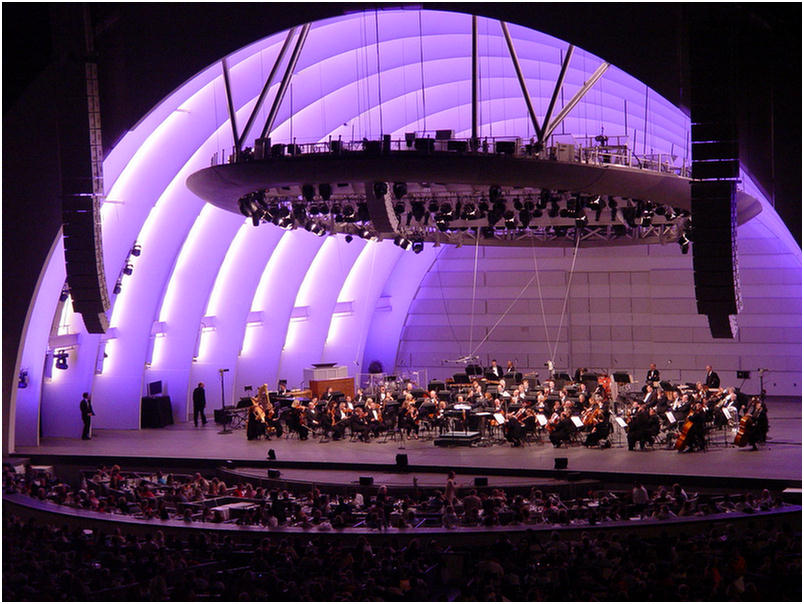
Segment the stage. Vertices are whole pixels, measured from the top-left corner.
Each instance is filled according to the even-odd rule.
[[[769,407],[770,430],[768,442],[755,452],[730,445],[734,434],[713,433],[708,451],[682,454],[658,444],[652,449],[628,451],[624,437],[610,449],[588,448],[578,445],[554,448],[546,438],[516,449],[506,443],[483,447],[436,447],[431,439],[382,442],[383,437],[368,443],[349,440],[322,442],[312,437],[305,441],[294,438],[273,438],[269,441],[248,441],[243,429],[220,435],[221,427],[210,421],[206,426],[195,428],[192,423],[177,424],[158,429],[129,430],[96,430],[91,441],[83,441],[79,438],[43,438],[39,447],[20,447],[15,454],[40,460],[80,462],[90,468],[102,463],[119,463],[124,466],[148,464],[158,467],[162,459],[165,466],[190,466],[266,467],[341,472],[338,481],[351,482],[368,472],[396,472],[397,454],[406,454],[410,472],[443,474],[451,468],[464,475],[555,477],[555,458],[567,457],[567,471],[581,473],[587,478],[612,479],[616,476],[626,477],[643,476],[648,480],[671,482],[687,479],[702,484],[707,480],[721,478],[784,481],[791,483],[801,482],[801,402],[770,402]],[[266,459],[269,448],[275,452],[276,461],[269,463]]]

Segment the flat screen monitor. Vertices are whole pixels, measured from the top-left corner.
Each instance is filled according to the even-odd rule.
[[[147,390],[148,388],[148,396],[152,397],[161,395],[163,391],[163,385],[161,379],[160,381],[156,381],[148,383]]]

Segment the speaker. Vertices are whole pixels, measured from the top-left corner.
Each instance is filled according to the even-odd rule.
[[[282,473],[278,470],[274,469],[268,469],[268,478],[273,479],[279,478],[281,474]]]
[[[483,487],[488,486],[488,478],[486,477],[475,477],[474,480],[474,486],[479,487]]]
[[[369,476],[360,476],[359,479],[359,484],[362,486],[369,486],[373,485],[374,482],[373,477]]]
[[[396,463],[397,467],[402,468],[407,468],[408,466],[408,458],[407,454],[397,454],[396,457]]]
[[[554,459],[554,469],[558,470],[562,470],[567,469],[568,465],[568,458],[564,457],[558,457]]]
[[[276,456],[275,451],[274,449],[269,449],[267,455],[267,459],[272,460],[276,460]]]

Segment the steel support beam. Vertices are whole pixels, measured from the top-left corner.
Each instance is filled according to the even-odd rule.
[[[240,141],[238,135],[230,83],[228,64],[226,58],[222,59],[222,66],[228,112],[233,136],[233,140],[235,148],[235,160],[240,156]]]
[[[279,53],[271,71],[259,96],[256,104],[246,124],[239,140],[239,149],[243,145],[252,126],[263,104],[272,83],[282,61],[289,47],[293,37],[296,31],[296,27],[292,27],[289,32]]]
[[[504,21],[500,21],[501,27],[508,47],[512,62],[518,78],[524,100],[525,100],[534,129],[537,134],[542,131],[535,113],[530,96],[527,89],[526,84],[507,25]]]
[[[571,111],[582,99],[585,95],[603,75],[610,65],[604,61],[597,69],[588,80],[584,83],[582,87],[562,109],[556,117],[554,121],[547,126],[543,134],[542,138],[546,141],[555,129]]]
[[[555,104],[563,84],[569,64],[575,48],[572,44],[570,44],[565,55],[559,75],[550,101],[544,117],[544,122],[545,128],[550,122]],[[538,140],[540,148],[544,146],[545,138],[544,131],[539,131],[538,136]]]
[[[477,16],[472,14],[472,146],[473,151],[478,147],[479,130],[478,109],[478,86],[479,82],[478,77],[478,70],[479,66],[478,55],[478,37]]]
[[[288,87],[291,78],[311,25],[307,23],[302,28],[293,51],[278,91],[273,103],[265,124],[261,133],[261,138],[265,138],[272,130],[280,106]]]

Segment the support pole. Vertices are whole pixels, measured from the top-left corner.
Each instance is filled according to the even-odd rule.
[[[550,121],[555,104],[563,84],[570,61],[574,51],[574,46],[570,44],[565,55],[559,75],[550,101],[544,117],[544,126],[546,128]],[[543,131],[537,131],[540,150],[543,147],[546,137]]]
[[[609,66],[609,63],[603,62],[582,87],[562,109],[551,124],[547,126],[542,136],[545,141],[570,112],[582,99],[585,95],[603,75]]]
[[[269,89],[273,82],[274,78],[296,32],[296,26],[290,29],[271,71],[259,96],[255,106],[245,126],[240,138],[239,143],[241,148],[263,104]]]
[[[478,51],[478,37],[477,16],[472,14],[472,110],[472,131],[471,148],[475,151],[478,147],[479,136],[478,101],[479,70]]]
[[[228,64],[225,57],[222,61],[222,66],[226,97],[227,101],[227,107],[232,131],[235,150],[235,161],[237,161],[240,155],[241,149],[240,144],[240,140],[238,135],[230,83]]]
[[[301,51],[310,28],[310,24],[306,23],[302,28],[293,51],[278,91],[271,108],[260,138],[264,138],[271,132],[280,106],[286,92]]]
[[[523,97],[526,103],[530,117],[536,133],[541,132],[541,128],[538,122],[526,84],[507,25],[504,21],[500,21],[503,33],[508,47],[512,62],[518,78]]]

